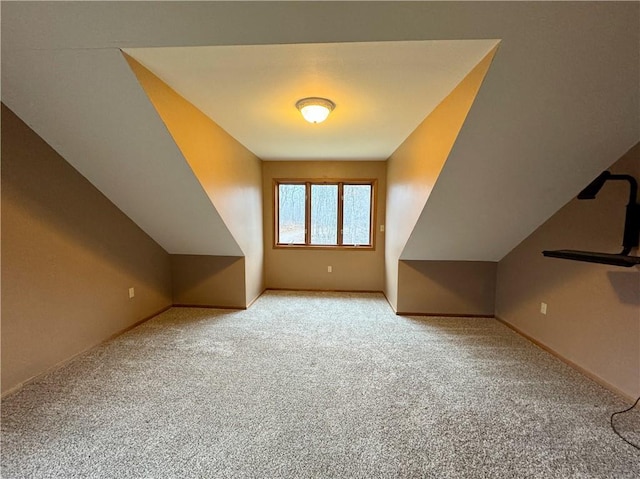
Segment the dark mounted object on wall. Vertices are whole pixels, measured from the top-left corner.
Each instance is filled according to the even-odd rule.
[[[629,267],[640,264],[640,257],[618,254],[603,253],[583,251],[573,250],[555,250],[553,251],[543,251],[544,256],[578,261],[605,264],[625,267]]]
[[[543,256],[580,261],[629,267],[640,264],[640,257],[628,255],[632,249],[639,247],[640,235],[640,205],[637,201],[638,185],[636,179],[630,175],[619,175],[604,171],[585,188],[580,193],[577,198],[581,200],[590,199],[595,199],[597,194],[607,181],[612,180],[628,181],[630,185],[629,203],[627,204],[623,237],[623,250],[618,254],[570,250],[543,251]]]

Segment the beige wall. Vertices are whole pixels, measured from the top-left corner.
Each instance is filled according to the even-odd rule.
[[[2,389],[3,393],[171,305],[170,256],[8,109],[2,104],[2,204],[2,271]],[[130,300],[127,293],[130,287],[135,287],[135,297]]]
[[[405,313],[483,316],[494,316],[494,304],[497,263],[493,262],[449,261],[416,261],[400,260],[398,271],[398,313]]]
[[[171,255],[171,266],[173,301],[174,305],[193,305],[242,308],[246,307],[245,280],[245,257],[239,257],[185,255]]]
[[[640,396],[640,267],[626,268],[543,257],[542,250],[570,249],[618,253],[621,249],[625,207],[628,195],[627,183],[608,182],[594,200],[572,200],[499,262],[497,280],[496,315],[500,318],[629,397]],[[632,174],[640,180],[640,146],[637,146],[615,164],[609,171]],[[540,302],[548,303],[547,316],[540,313]]]
[[[384,272],[384,233],[380,233],[380,225],[385,217],[386,163],[373,161],[341,162],[305,162],[284,161],[280,162],[263,162],[264,241],[265,249],[265,287],[271,288],[364,291],[382,291]],[[375,250],[324,249],[320,250],[274,248],[274,204],[273,179],[377,179],[376,238]],[[327,266],[333,266],[333,273],[327,273]]]
[[[148,70],[129,56],[125,55],[128,62],[207,194],[245,255],[245,306],[263,292],[262,191],[262,162],[254,155],[215,123]]]
[[[387,197],[386,226],[387,235],[386,252],[386,267],[384,291],[394,309],[398,310],[398,261],[450,152],[494,56],[497,47],[492,50],[434,110],[400,146],[388,160],[387,179]]]

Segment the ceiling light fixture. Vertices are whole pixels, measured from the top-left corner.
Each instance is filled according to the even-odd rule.
[[[335,107],[336,105],[330,100],[324,98],[312,97],[300,99],[296,103],[296,107],[301,113],[308,123],[320,123],[324,121]]]

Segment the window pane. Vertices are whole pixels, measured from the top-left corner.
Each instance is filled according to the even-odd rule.
[[[370,245],[371,209],[371,185],[349,185],[345,184],[343,190],[343,244],[348,245]]]
[[[338,185],[311,185],[311,244],[316,245],[337,245],[337,219],[338,197]]]
[[[305,216],[306,212],[305,203],[305,185],[295,184],[279,184],[278,199],[279,197],[278,230],[278,242],[282,244],[305,244]]]

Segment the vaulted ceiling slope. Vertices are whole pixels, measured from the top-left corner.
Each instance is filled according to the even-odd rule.
[[[121,55],[119,48],[131,48],[427,40],[501,40],[501,45],[464,126],[402,255],[405,259],[498,260],[639,139],[640,32],[640,3],[630,2],[236,2],[2,2],[2,100],[169,252],[201,254],[237,255],[242,253],[191,171]]]
[[[541,2],[521,8],[526,12],[526,25],[501,16],[503,40],[454,146],[401,257],[407,259],[499,260],[574,196],[603,170],[611,165],[640,140],[640,3],[582,3],[574,4]]]

